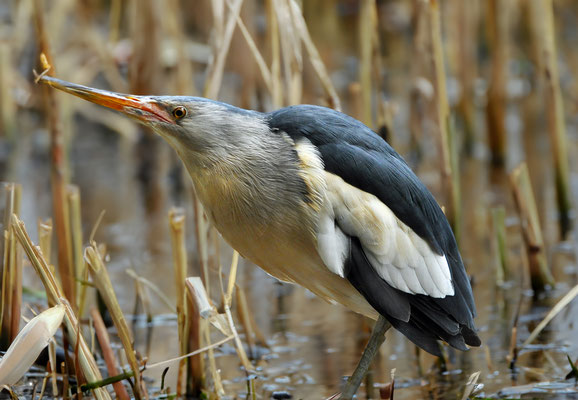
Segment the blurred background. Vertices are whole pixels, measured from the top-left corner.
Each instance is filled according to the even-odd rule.
[[[390,371],[395,368],[396,399],[460,398],[471,374],[480,370],[478,395],[518,397],[542,391],[552,398],[576,395],[576,387],[564,380],[578,354],[578,302],[570,302],[530,345],[520,346],[553,305],[577,283],[575,207],[578,190],[578,80],[578,2],[571,0],[203,0],[193,1],[165,0],[3,0],[0,4],[0,181],[21,184],[20,216],[36,243],[39,236],[38,222],[53,218],[57,232],[55,181],[80,197],[78,240],[85,245],[93,230],[96,242],[106,245],[107,267],[122,309],[132,324],[136,350],[152,364],[179,354],[177,319],[171,306],[176,300],[168,212],[176,206],[184,213],[189,276],[202,276],[214,303],[219,305],[220,266],[227,273],[233,252],[210,227],[196,205],[188,178],[174,152],[159,138],[122,116],[55,91],[50,95],[34,82],[33,70],[42,71],[38,55],[44,50],[54,76],[71,82],[124,93],[205,96],[246,108],[268,111],[292,104],[309,103],[336,108],[359,119],[389,141],[436,196],[452,222],[476,298],[482,348],[459,354],[449,351],[445,365],[418,350],[398,332],[389,331],[372,376],[376,388],[391,381]],[[328,304],[301,288],[283,284],[241,259],[236,281],[253,323],[237,325],[258,373],[246,376],[230,342],[215,353],[227,396],[244,398],[252,384],[259,398],[326,398],[338,391],[343,377],[353,371],[372,323],[338,306]],[[24,314],[45,301],[38,292],[42,287],[32,268],[24,261],[22,276]],[[162,369],[146,370],[150,392],[160,385]],[[63,263],[56,231],[51,260],[55,265]],[[129,269],[158,287],[158,292],[126,273]],[[176,368],[170,367],[165,385],[176,387]],[[6,210],[4,185],[0,191],[0,212]],[[233,302],[235,321],[241,319],[237,297]]]

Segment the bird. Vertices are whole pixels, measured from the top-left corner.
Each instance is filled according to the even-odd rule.
[[[228,104],[200,97],[126,95],[67,82],[50,76],[42,76],[38,80],[53,87],[122,113],[151,128],[175,150],[189,174],[196,194],[211,222],[226,241],[241,255],[281,281],[299,284],[327,301],[339,303],[353,311],[377,320],[368,346],[354,374],[347,383],[341,398],[350,398],[357,389],[371,359],[384,338],[385,332],[391,325],[426,352],[441,356],[439,340],[460,351],[482,345],[474,323],[476,312],[472,290],[453,232],[442,210],[431,193],[402,158],[388,143],[360,121],[336,110],[314,105],[295,105],[266,113],[238,108]]]

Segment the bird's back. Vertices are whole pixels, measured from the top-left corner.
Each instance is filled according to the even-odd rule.
[[[454,236],[445,216],[431,194],[397,153],[381,138],[362,123],[346,115],[324,107],[305,105],[288,107],[268,114],[266,120],[273,132],[288,136],[297,143],[304,141],[310,142],[315,148],[323,163],[326,173],[342,181],[340,189],[347,185],[349,192],[358,190],[357,197],[377,198],[381,204],[365,207],[372,211],[370,207],[390,210],[398,220],[397,226],[406,231],[408,237],[415,234],[427,244],[432,255],[445,258],[451,274],[452,293],[443,297],[424,294],[408,293],[412,290],[398,290],[402,287],[385,281],[379,268],[388,268],[379,264],[363,238],[367,233],[363,227],[340,227],[348,233],[347,256],[344,260],[343,271],[344,277],[348,279],[376,310],[389,319],[392,325],[421,347],[434,354],[439,354],[439,348],[435,340],[442,339],[458,349],[467,349],[465,345],[478,346],[480,342],[474,327],[475,307],[471,287],[460,256]],[[344,224],[345,216],[335,219],[335,225]],[[407,310],[406,316],[399,310]]]

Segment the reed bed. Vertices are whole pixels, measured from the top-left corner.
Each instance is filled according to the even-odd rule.
[[[0,6],[0,55],[0,181],[16,182],[0,186],[0,351],[6,351],[12,342],[31,360],[37,355],[15,341],[19,332],[36,334],[35,351],[49,343],[46,357],[41,355],[20,381],[0,382],[8,396],[80,398],[338,398],[341,377],[353,371],[363,320],[286,285],[277,285],[227,246],[211,226],[178,160],[159,140],[116,115],[57,95],[53,90],[35,85],[32,70],[93,86],[129,93],[199,95],[263,111],[306,102],[328,106],[357,117],[385,138],[404,156],[440,201],[452,225],[474,287],[484,348],[458,356],[449,350],[441,361],[419,352],[396,334],[390,334],[363,390],[367,398],[413,398],[475,398],[528,396],[538,391],[576,393],[576,327],[571,316],[575,314],[577,246],[573,219],[576,191],[575,161],[578,145],[575,135],[576,64],[574,28],[578,20],[578,7],[572,0],[501,0],[483,1],[433,0],[305,2],[295,0],[111,1],[21,0]],[[46,316],[60,328],[41,332],[33,315]],[[105,305],[97,309],[97,292]]]

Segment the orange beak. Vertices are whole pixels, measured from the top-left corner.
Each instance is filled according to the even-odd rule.
[[[47,76],[41,76],[39,81],[58,89],[94,103],[119,111],[144,123],[159,122],[174,124],[175,122],[171,114],[154,100],[146,96],[140,96],[126,95],[75,84],[51,77]]]

